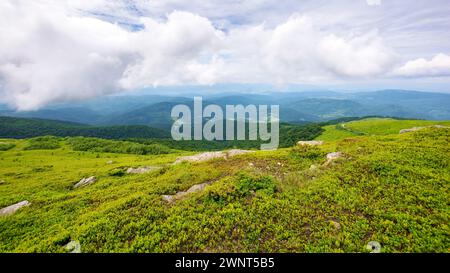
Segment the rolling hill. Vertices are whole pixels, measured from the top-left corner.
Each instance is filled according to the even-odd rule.
[[[76,123],[41,119],[31,119],[7,117],[0,117],[0,137],[9,138],[25,138],[48,135],[59,136],[82,136],[97,137],[111,139],[136,138],[167,138],[171,136],[168,132],[158,129],[145,126],[128,125],[120,126],[93,126]]]
[[[90,149],[81,149],[75,147],[86,147],[82,138],[73,143],[71,138],[58,140],[58,146],[41,146],[37,149],[26,149],[37,142],[32,139],[2,139],[3,146],[9,144],[9,149],[0,152],[0,208],[26,200],[28,205],[8,216],[0,216],[0,252],[68,252],[68,243],[79,245],[79,252],[219,252],[368,252],[368,242],[375,241],[381,245],[381,252],[448,252],[448,210],[450,171],[448,156],[450,128],[429,128],[398,135],[397,129],[432,124],[421,121],[401,121],[370,119],[343,123],[353,130],[359,130],[366,135],[344,137],[337,135],[320,146],[296,146],[275,151],[256,151],[237,156],[200,162],[175,163],[179,157],[195,154],[191,152],[171,150],[164,154],[132,155],[126,149],[100,150],[94,147],[126,147],[128,143],[112,141],[108,144],[88,141]],[[75,188],[82,178],[94,177],[89,184]],[[127,172],[145,167],[147,171],[140,173]],[[333,130],[324,132],[332,136]]]

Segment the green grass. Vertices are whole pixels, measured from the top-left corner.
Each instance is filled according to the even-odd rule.
[[[136,155],[113,153],[73,151],[66,141],[60,140],[60,148],[52,150],[23,150],[28,144],[28,140],[9,140],[15,147],[0,154],[0,208],[24,200],[30,201],[31,205],[10,216],[0,218],[0,252],[65,252],[64,245],[71,240],[80,241],[82,252],[364,252],[368,241],[379,241],[383,252],[448,252],[450,244],[449,229],[450,211],[448,206],[450,179],[450,130],[431,128],[417,132],[400,135],[360,136],[327,142],[321,147],[298,147],[266,152],[262,151],[227,159],[219,159],[201,163],[170,164],[179,156],[192,153],[178,152],[160,155]],[[190,195],[172,204],[165,203],[161,196],[187,190],[195,184],[211,183],[204,191]],[[115,174],[115,170],[129,166],[160,166],[164,168],[142,175]],[[99,179],[95,184],[76,189],[71,187],[82,178],[93,175]],[[326,152],[343,151],[344,157],[329,165],[324,166]]]
[[[329,125],[323,127],[325,131],[319,136],[315,138],[317,139],[315,140],[331,141],[343,139],[354,136],[356,135],[352,133],[347,131],[342,130],[338,130],[337,127],[339,125]]]
[[[346,123],[345,127],[351,130],[371,135],[381,135],[398,134],[400,130],[404,129],[408,129],[414,127],[428,126],[435,125],[441,125],[450,126],[450,121],[439,121],[417,120],[402,120],[390,119],[374,118],[372,119],[368,119]]]
[[[315,138],[316,140],[333,141],[363,135],[381,135],[398,134],[403,129],[407,129],[415,127],[423,127],[435,125],[439,125],[450,126],[450,121],[439,121],[417,120],[402,120],[386,118],[370,118],[366,119],[342,123],[335,125],[324,126],[325,131],[319,136]]]

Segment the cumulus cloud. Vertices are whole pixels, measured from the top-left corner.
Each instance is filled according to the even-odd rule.
[[[0,6],[0,79],[0,100],[20,110],[34,110],[52,102],[86,99],[95,96],[113,93],[121,90],[143,87],[155,84],[173,84],[187,82],[202,82],[211,80],[202,66],[195,63],[212,48],[216,37],[215,30],[207,19],[189,13],[177,12],[170,13],[164,23],[148,18],[141,19],[146,28],[138,32],[132,32],[112,23],[79,14],[71,14],[68,9],[55,5],[44,5],[38,2],[34,3],[27,1],[1,1]]]
[[[141,14],[138,8],[126,6],[127,10],[120,14],[120,23],[104,16],[105,9],[124,9],[122,1],[51,1],[2,0],[0,4],[0,94],[0,100],[20,110],[33,110],[54,102],[80,100],[121,91],[156,86],[193,84],[210,85],[218,83],[261,83],[278,84],[301,83],[317,83],[336,80],[368,78],[385,74],[392,70],[395,60],[395,54],[376,30],[335,32],[317,22],[314,16],[294,14],[275,26],[263,24],[246,24],[236,25],[225,30],[209,19],[190,12],[174,11],[162,17],[153,17]],[[406,65],[401,71],[414,70],[415,63]],[[122,24],[139,25],[139,28],[127,27]],[[145,0],[134,3],[144,6]],[[100,6],[103,12],[95,12]]]
[[[439,77],[450,76],[450,56],[445,54],[441,53],[428,60],[421,58],[415,60],[409,61],[405,64],[394,71],[394,75],[409,77]]]
[[[133,60],[133,53],[128,49],[129,34],[118,26],[88,17],[70,16],[58,9],[51,6],[43,6],[27,1],[1,1],[0,6],[0,69],[0,97],[2,101],[16,107],[20,110],[27,110],[36,109],[50,102],[63,100],[82,99],[116,91],[120,87],[116,84],[129,62]]]

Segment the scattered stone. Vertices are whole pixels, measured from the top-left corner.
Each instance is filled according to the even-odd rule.
[[[198,184],[191,187],[186,191],[181,191],[179,192],[174,195],[164,195],[163,194],[162,199],[168,203],[172,203],[178,200],[182,199],[188,195],[199,192],[203,191],[205,188],[207,186],[211,184],[211,182],[207,182],[207,183]]]
[[[111,160],[106,162],[108,163],[106,164],[110,165],[114,163],[114,161]]]
[[[81,253],[81,246],[79,242],[77,241],[71,241],[66,245],[64,246],[66,250],[70,253]]]
[[[309,170],[313,171],[317,169],[318,167],[317,166],[313,164],[313,165],[310,166]]]
[[[282,163],[280,162],[277,163],[278,166],[282,166]]]
[[[372,241],[368,243],[366,247],[370,252],[371,253],[381,253],[381,245],[380,243],[375,241]]]
[[[251,163],[247,164],[251,167],[254,167],[255,166],[254,163],[249,162]]]
[[[7,183],[3,180],[0,180],[0,185],[3,184]]]
[[[325,143],[322,141],[300,141],[296,144],[302,146],[317,146],[322,145]]]
[[[172,203],[174,200],[174,196],[172,195],[163,195],[162,198],[165,202],[170,203]]]
[[[5,216],[14,214],[16,211],[23,207],[31,205],[29,204],[31,203],[27,201],[27,200],[25,200],[10,206],[0,209],[0,216]]]
[[[415,127],[408,129],[404,129],[400,130],[400,132],[398,133],[402,134],[412,132],[421,130],[425,128],[426,127]]]
[[[441,129],[446,128],[450,128],[450,127],[446,126],[438,125],[433,125],[431,126],[419,127],[415,127],[407,129],[403,129],[398,133],[402,134],[412,132],[418,131],[426,128],[436,128]]]
[[[184,162],[202,162],[218,158],[222,158],[227,159],[231,157],[248,153],[252,152],[253,151],[244,150],[232,149],[234,150],[227,151],[207,152],[191,156],[185,156],[177,158],[174,164],[178,164]]]
[[[78,183],[73,186],[73,188],[76,188],[89,185],[96,182],[97,181],[96,177],[92,176],[93,177],[85,178],[81,179]]]
[[[341,152],[335,152],[327,154],[326,159],[327,157],[327,160],[324,165],[328,165],[329,164],[333,161],[342,157],[343,155],[343,153]]]
[[[127,169],[127,174],[144,174],[153,171],[161,169],[163,167],[149,166],[145,166],[147,167],[130,168]]]
[[[340,230],[341,228],[341,226],[339,222],[332,220],[330,220],[330,223],[334,226],[335,230]]]

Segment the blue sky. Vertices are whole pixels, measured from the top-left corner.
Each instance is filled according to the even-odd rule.
[[[269,0],[193,1],[177,0],[115,0],[66,1],[56,0],[2,0],[0,6],[0,101],[20,110],[33,110],[54,102],[64,102],[147,88],[158,92],[158,86],[178,86],[238,84],[263,84],[279,87],[299,85],[338,90],[370,90],[395,88],[450,92],[450,7],[447,0],[408,1],[404,0],[337,0],[333,1],[311,0],[289,0],[279,1]]]

